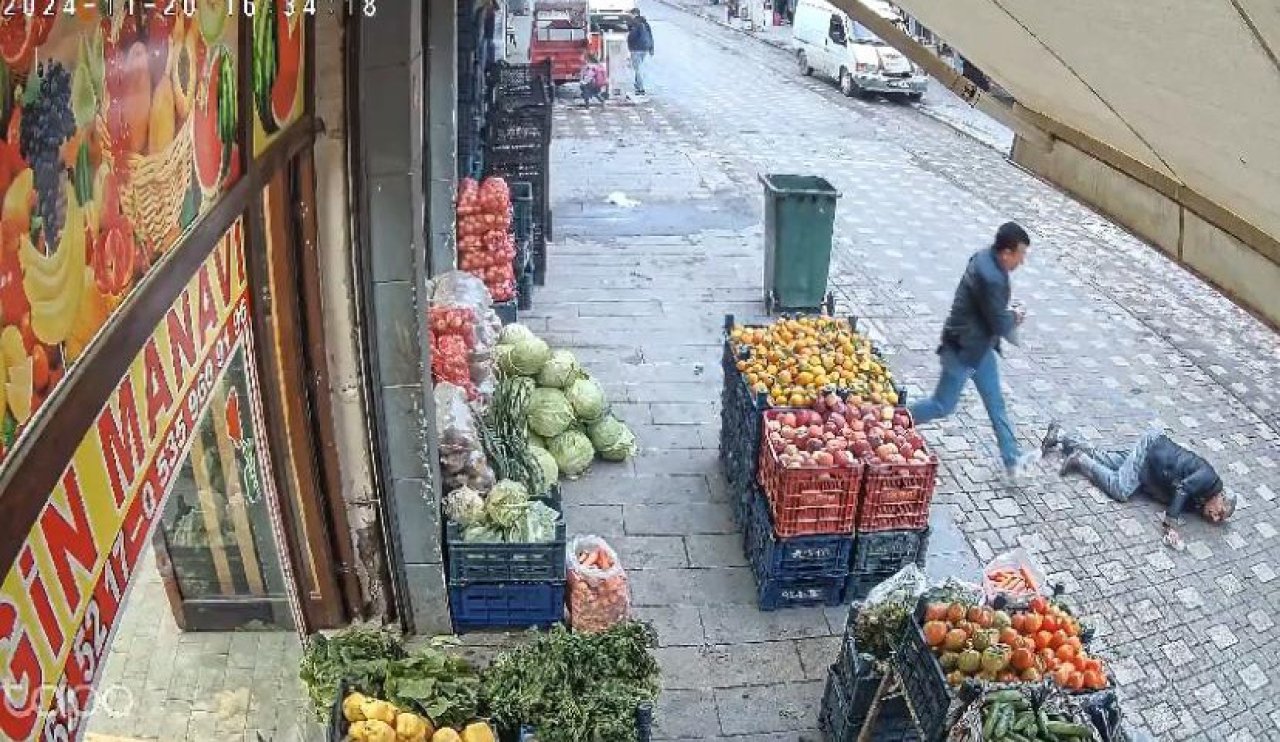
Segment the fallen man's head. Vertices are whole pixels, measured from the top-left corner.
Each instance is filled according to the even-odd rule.
[[[1206,501],[1202,509],[1203,516],[1212,523],[1220,523],[1233,515],[1236,507],[1236,498],[1234,494],[1229,492],[1224,489]]]

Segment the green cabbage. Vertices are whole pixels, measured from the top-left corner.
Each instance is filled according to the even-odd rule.
[[[564,350],[559,350],[552,353],[538,376],[538,385],[544,387],[563,389],[567,387],[580,376],[581,370],[577,360],[571,352]]]
[[[626,425],[613,416],[607,416],[588,427],[588,435],[595,450],[604,459],[610,461],[624,461],[635,453],[636,441],[633,433]]]
[[[527,441],[530,446],[534,446],[545,449],[547,446],[545,438],[534,431],[532,429],[526,428]]]
[[[530,453],[537,462],[541,469],[546,487],[543,492],[535,493],[537,495],[545,494],[559,479],[559,467],[554,457],[545,448],[535,445],[530,445]]]
[[[504,326],[501,331],[499,338],[499,343],[503,345],[514,345],[522,341],[536,339],[536,335],[525,326],[517,323],[513,323]]]
[[[528,408],[528,425],[536,434],[548,439],[558,435],[565,431],[574,420],[574,411],[564,393],[555,389],[537,388],[531,393]]]
[[[569,477],[576,477],[586,470],[594,457],[594,450],[588,437],[578,430],[567,430],[549,441],[549,450],[556,462],[561,473]]]
[[[599,385],[592,379],[583,377],[573,382],[564,393],[572,407],[574,415],[580,420],[587,423],[599,420],[607,411],[605,396]]]
[[[478,491],[469,487],[462,487],[449,493],[445,500],[445,511],[449,520],[465,527],[477,524],[483,520],[485,506],[484,499]]]
[[[512,529],[524,515],[529,503],[529,493],[523,484],[510,480],[498,481],[486,496],[484,509],[487,522],[500,529]]]
[[[463,530],[462,537],[464,542],[498,543],[505,540],[502,532],[494,527],[487,525],[479,524],[468,527]]]
[[[515,343],[508,357],[508,364],[512,373],[519,376],[536,377],[547,361],[550,355],[550,347],[542,340],[535,337]]]
[[[509,541],[517,543],[546,543],[554,541],[556,536],[556,527],[560,517],[558,512],[542,502],[531,503],[524,516],[509,534]]]

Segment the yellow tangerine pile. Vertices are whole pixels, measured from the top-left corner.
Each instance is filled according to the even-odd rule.
[[[876,404],[897,404],[898,396],[893,386],[891,372],[873,353],[870,341],[851,329],[846,320],[822,316],[807,316],[791,319],[784,319],[765,327],[735,326],[730,333],[732,347],[737,357],[737,367],[755,394],[767,394],[771,406],[803,407],[812,404],[822,391],[843,390]]]

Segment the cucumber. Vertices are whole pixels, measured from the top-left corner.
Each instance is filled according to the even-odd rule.
[[[82,206],[93,199],[94,175],[89,157],[89,147],[87,141],[81,141],[77,154],[76,162],[73,172],[73,188],[78,203]]]
[[[1085,739],[1089,738],[1090,734],[1089,728],[1083,725],[1059,721],[1049,721],[1045,726],[1046,732],[1058,738]]]

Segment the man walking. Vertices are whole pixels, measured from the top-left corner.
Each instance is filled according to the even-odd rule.
[[[1024,466],[1037,458],[1037,452],[1022,453],[1016,442],[1013,427],[1009,420],[1001,388],[997,356],[1002,339],[1014,340],[1015,331],[1025,317],[1023,310],[1010,306],[1011,291],[1010,276],[1026,259],[1031,239],[1019,224],[1008,222],[999,227],[992,246],[973,255],[957,288],[949,315],[944,325],[939,350],[941,374],[933,395],[910,406],[910,411],[916,423],[922,424],[950,415],[955,409],[964,386],[971,378],[983,402],[994,430],[1003,464],[1011,477],[1020,475]]]
[[[654,53],[654,40],[651,28],[647,20],[641,14],[638,8],[634,8],[631,12],[627,42],[634,74],[634,87],[636,95],[646,95],[642,69],[647,61]]]
[[[1073,434],[1064,432],[1056,421],[1050,425],[1042,443],[1042,451],[1046,454],[1059,448],[1065,457],[1060,470],[1062,476],[1078,472],[1111,499],[1124,504],[1140,492],[1167,506],[1164,518],[1165,529],[1171,529],[1183,512],[1199,512],[1209,522],[1220,523],[1235,512],[1236,498],[1224,489],[1222,480],[1208,461],[1172,440],[1158,426],[1148,429],[1131,449],[1108,451],[1095,449]]]

